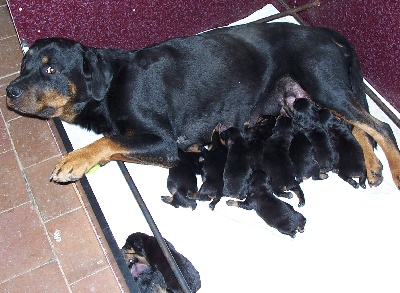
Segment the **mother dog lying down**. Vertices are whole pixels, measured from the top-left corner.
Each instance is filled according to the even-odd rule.
[[[337,116],[354,125],[353,134],[363,148],[369,185],[378,185],[381,181],[381,165],[374,153],[370,135],[382,148],[387,156],[395,184],[400,187],[400,154],[392,131],[388,125],[377,120],[369,114],[363,85],[361,69],[354,50],[345,38],[336,32],[325,28],[305,27],[285,23],[253,24],[217,29],[194,36],[172,39],[156,45],[132,51],[91,48],[71,40],[55,38],[37,40],[23,58],[20,76],[7,86],[7,103],[9,107],[19,112],[44,118],[59,117],[64,120],[107,135],[87,146],[71,152],[58,163],[51,176],[53,181],[66,182],[80,179],[92,166],[115,160],[172,167],[178,163],[178,148],[187,151],[197,150],[197,146],[208,142],[215,126],[220,123],[226,127],[235,126],[242,130],[252,114],[278,115],[284,101],[272,99],[267,95],[282,76],[290,76],[310,95],[315,103],[330,110]]]

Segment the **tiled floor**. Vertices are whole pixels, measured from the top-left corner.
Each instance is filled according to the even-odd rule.
[[[5,0],[0,0],[0,164],[0,292],[129,292],[122,278],[102,233],[85,196],[76,184],[62,186],[49,181],[49,174],[63,151],[51,122],[22,117],[8,110],[5,101],[5,91],[7,84],[17,76],[22,55],[19,44],[8,10]]]

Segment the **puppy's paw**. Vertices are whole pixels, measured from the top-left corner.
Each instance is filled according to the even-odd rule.
[[[226,203],[229,207],[230,206],[239,207],[238,201],[232,200],[227,200]]]

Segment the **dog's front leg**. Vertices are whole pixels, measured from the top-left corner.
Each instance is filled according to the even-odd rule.
[[[113,160],[117,160],[142,164],[158,165],[164,167],[172,167],[177,163],[178,157],[174,153],[173,146],[167,145],[160,137],[153,135],[139,135],[131,137],[125,136],[116,136],[104,137],[80,149],[75,150],[68,154],[57,164],[50,177],[50,180],[58,182],[69,182],[78,180],[96,164],[105,164]]]

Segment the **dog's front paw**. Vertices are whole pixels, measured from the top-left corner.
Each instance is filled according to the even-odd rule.
[[[72,152],[68,154],[57,164],[50,177],[50,180],[61,183],[72,182],[78,180],[83,177],[84,174],[91,168],[99,162],[91,160],[93,159],[80,149]]]

